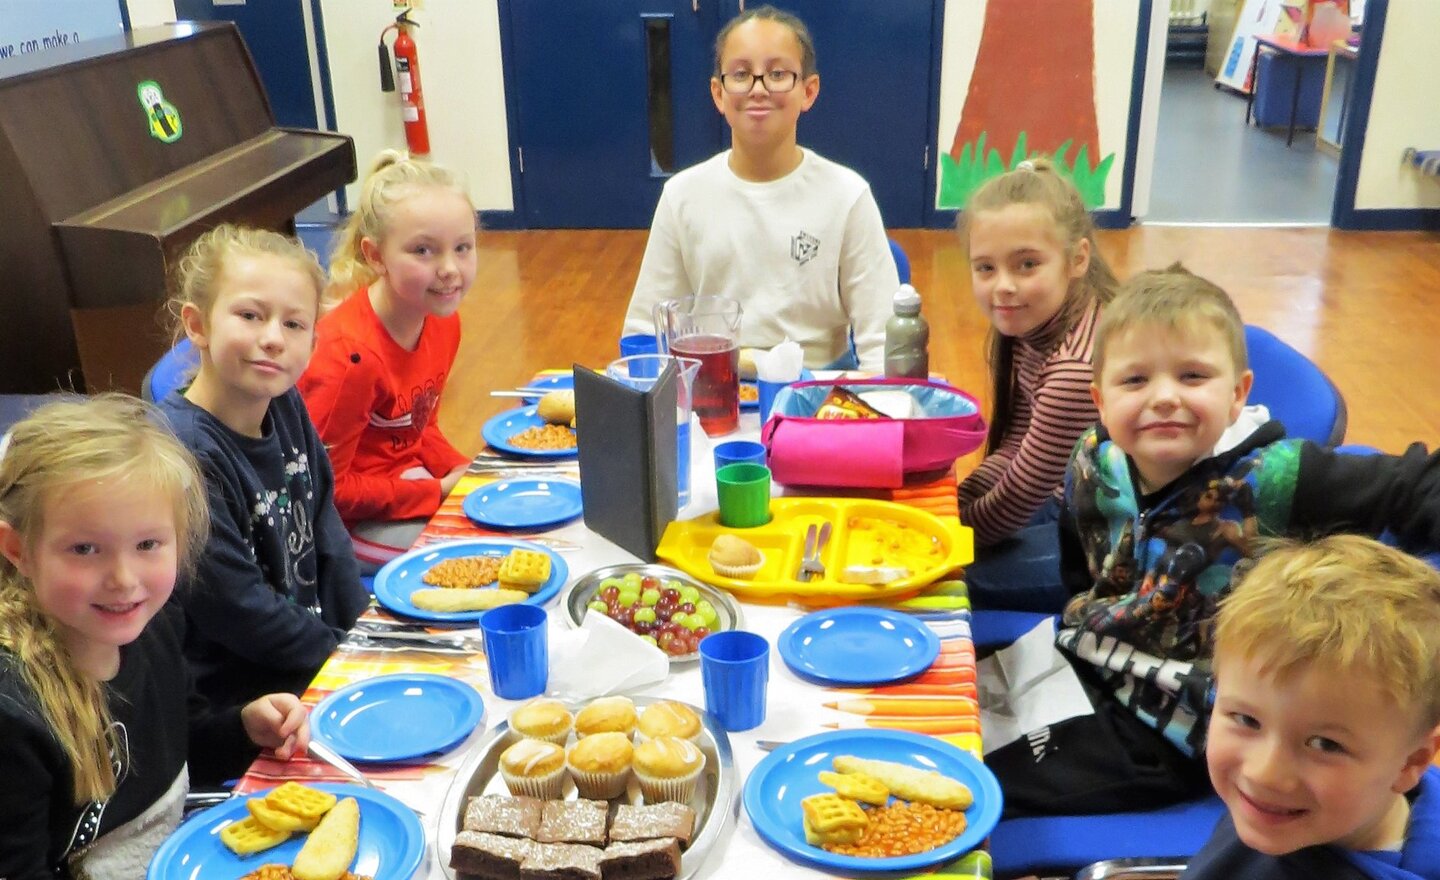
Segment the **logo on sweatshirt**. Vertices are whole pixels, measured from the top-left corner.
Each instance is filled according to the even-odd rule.
[[[792,259],[802,266],[815,257],[818,253],[820,243],[818,239],[802,230],[791,239],[790,251]]]

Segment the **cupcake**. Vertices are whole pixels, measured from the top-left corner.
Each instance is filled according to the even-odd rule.
[[[634,750],[633,768],[645,801],[652,803],[667,801],[685,803],[693,796],[697,782],[705,763],[705,756],[698,746],[691,741],[669,736],[661,736],[644,742]]]
[[[544,741],[561,746],[565,746],[573,725],[573,716],[563,703],[555,699],[539,698],[525,703],[514,710],[509,717],[509,726],[520,737]]]
[[[574,720],[574,726],[577,737],[582,738],[602,732],[619,732],[630,738],[636,728],[637,716],[633,702],[626,696],[596,698],[579,711]]]
[[[578,741],[567,753],[566,761],[581,798],[604,800],[624,795],[631,770],[634,749],[628,733],[610,731],[594,733]]]
[[[666,736],[693,741],[697,741],[701,730],[701,721],[696,712],[685,704],[671,701],[661,701],[649,705],[639,717],[638,729],[642,740]]]
[[[723,534],[715,538],[708,555],[708,559],[714,572],[719,576],[741,579],[752,578],[762,567],[764,560],[763,554],[752,544],[744,539],[733,535]]]
[[[503,779],[511,794],[549,800],[561,798],[566,772],[566,757],[564,749],[553,743],[532,739],[521,739],[504,750],[500,756],[499,767]]]

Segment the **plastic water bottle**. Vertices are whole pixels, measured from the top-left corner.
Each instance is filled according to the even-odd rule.
[[[918,293],[910,284],[902,284],[893,299],[894,314],[886,322],[884,372],[886,377],[904,377],[924,380],[929,378],[929,365],[928,352],[929,330],[928,323],[920,313],[921,301]]]

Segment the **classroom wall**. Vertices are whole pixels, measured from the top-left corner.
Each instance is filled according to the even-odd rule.
[[[1440,4],[1432,0],[1389,0],[1355,200],[1355,209],[1389,209],[1440,208],[1440,179],[1420,175],[1416,169],[1402,165],[1401,155],[1405,148],[1440,149],[1440,118],[1435,97],[1433,77],[1424,74],[1440,50]]]
[[[496,0],[429,0],[418,14],[423,79],[436,158],[468,174],[477,209],[511,211],[510,162]],[[1405,146],[1440,147],[1440,115],[1418,110],[1434,106],[1422,77],[1413,75],[1440,51],[1440,4],[1430,0],[1391,0],[1356,200],[1357,209],[1440,207],[1440,184],[1401,168],[1398,156]],[[396,95],[378,92],[375,55],[376,37],[391,15],[390,3],[379,0],[321,0],[339,130],[354,136],[362,163],[386,145],[403,146]],[[1122,166],[1139,0],[1095,0],[1097,118],[1103,150],[1117,152],[1116,167]],[[984,0],[946,0],[939,121],[935,141],[946,150],[953,139],[978,46]],[[173,0],[126,0],[134,26],[174,20]],[[1117,171],[1106,182],[1106,205],[1118,205],[1121,177]],[[1153,0],[1157,17],[1165,16],[1165,0]]]

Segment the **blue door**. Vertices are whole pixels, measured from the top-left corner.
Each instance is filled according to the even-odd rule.
[[[269,0],[265,2],[217,3],[212,0],[174,0],[176,14],[180,19],[204,21],[231,21],[237,25],[257,67],[278,124],[282,126],[312,129],[321,128],[317,115],[313,80],[311,76],[310,55],[302,5],[312,0]],[[318,8],[311,7],[318,23]]]
[[[501,6],[507,87],[513,90],[511,130],[518,210],[524,225],[533,228],[647,228],[666,176],[718,152],[723,124],[709,97],[708,83],[718,11],[715,2],[694,3],[690,0],[573,0],[563,3],[510,0]]]
[[[740,9],[742,0],[578,0],[564,4],[501,0],[501,17],[517,208],[523,225],[533,228],[647,228],[666,177],[729,146],[729,131],[709,97],[715,39],[721,26]],[[783,5],[804,19],[815,35],[822,86],[819,101],[800,123],[800,143],[863,174],[873,187],[887,227],[921,227],[933,172],[926,168],[937,0],[791,0]]]

